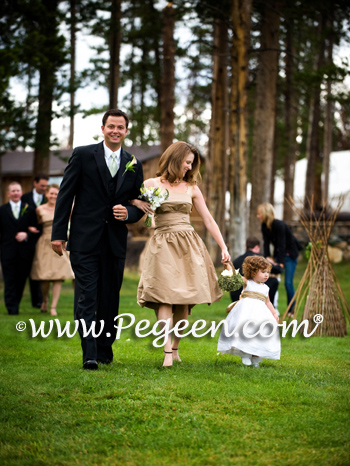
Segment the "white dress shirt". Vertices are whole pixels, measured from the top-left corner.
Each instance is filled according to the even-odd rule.
[[[119,170],[120,165],[121,147],[115,152],[114,152],[109,148],[106,146],[105,142],[103,142],[104,150],[104,155],[107,166],[109,169],[112,159],[111,154],[115,153],[116,155],[116,160],[118,168]]]
[[[38,193],[37,192],[34,188],[33,191],[33,198],[34,202],[36,205],[37,206],[41,204],[43,197],[43,195]]]
[[[116,151],[114,152],[109,148],[106,146],[105,142],[103,142],[104,150],[104,155],[107,166],[109,168],[111,161],[112,161],[111,154],[115,153],[116,155],[116,160],[118,168],[119,170],[120,164],[121,151],[121,147]],[[124,221],[128,220],[128,214],[127,212],[126,218],[121,221]]]
[[[21,201],[20,201],[16,203],[10,200],[9,203],[10,203],[13,215],[15,216],[15,206],[18,206],[18,219],[20,215],[20,211]]]

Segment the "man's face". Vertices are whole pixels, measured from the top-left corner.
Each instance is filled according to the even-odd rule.
[[[128,132],[128,128],[126,126],[126,122],[124,117],[118,116],[109,116],[106,121],[106,125],[101,127],[103,135],[104,135],[105,143],[111,150],[115,151],[119,149],[126,136]]]
[[[9,200],[10,200],[17,203],[18,202],[20,201],[22,194],[22,189],[20,185],[18,184],[13,185],[9,186],[7,193]]]
[[[48,184],[48,180],[42,179],[41,178],[38,182],[34,181],[34,188],[38,194],[45,194]]]

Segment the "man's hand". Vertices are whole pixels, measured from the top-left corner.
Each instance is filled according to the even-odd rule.
[[[25,232],[18,232],[16,235],[15,239],[19,242],[23,242],[24,241],[28,238],[28,234]]]
[[[66,250],[65,245],[65,241],[56,240],[51,242],[53,251],[60,256],[62,256],[64,251]]]
[[[125,220],[127,217],[127,210],[125,206],[119,204],[112,207],[114,217],[118,220]]]

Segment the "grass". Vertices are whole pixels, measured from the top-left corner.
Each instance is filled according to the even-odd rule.
[[[29,294],[26,288],[19,316],[7,316],[1,295],[0,314],[0,465],[128,465],[132,466],[229,465],[350,465],[349,414],[350,337],[341,338],[325,337],[282,339],[282,357],[280,361],[265,361],[259,369],[243,366],[238,357],[216,354],[217,337],[185,338],[181,344],[182,364],[177,364],[169,370],[161,368],[163,350],[152,348],[151,338],[135,338],[132,331],[123,331],[120,340],[115,343],[115,362],[95,372],[86,372],[81,369],[81,353],[79,337],[30,337],[29,319],[33,318],[37,323],[51,319],[31,308]],[[138,308],[135,299],[138,278],[136,274],[126,273],[121,300],[121,311],[135,314],[136,320],[147,319],[155,322],[152,311]],[[218,321],[225,317],[225,309],[229,301],[227,294],[221,302],[210,306],[195,306],[190,322],[200,318]],[[58,308],[61,324],[72,319],[73,291],[70,283],[65,283]],[[334,267],[348,300],[350,296],[350,264],[340,264]],[[279,311],[285,310],[286,301],[284,287],[280,286]],[[23,333],[16,331],[15,326],[20,319],[29,325]],[[297,270],[296,283],[300,280],[305,264],[300,263]]]

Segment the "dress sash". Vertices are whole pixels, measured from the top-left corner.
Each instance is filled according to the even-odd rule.
[[[258,299],[264,302],[266,302],[267,296],[266,296],[262,293],[251,291],[243,291],[241,294],[241,298],[249,298]]]

